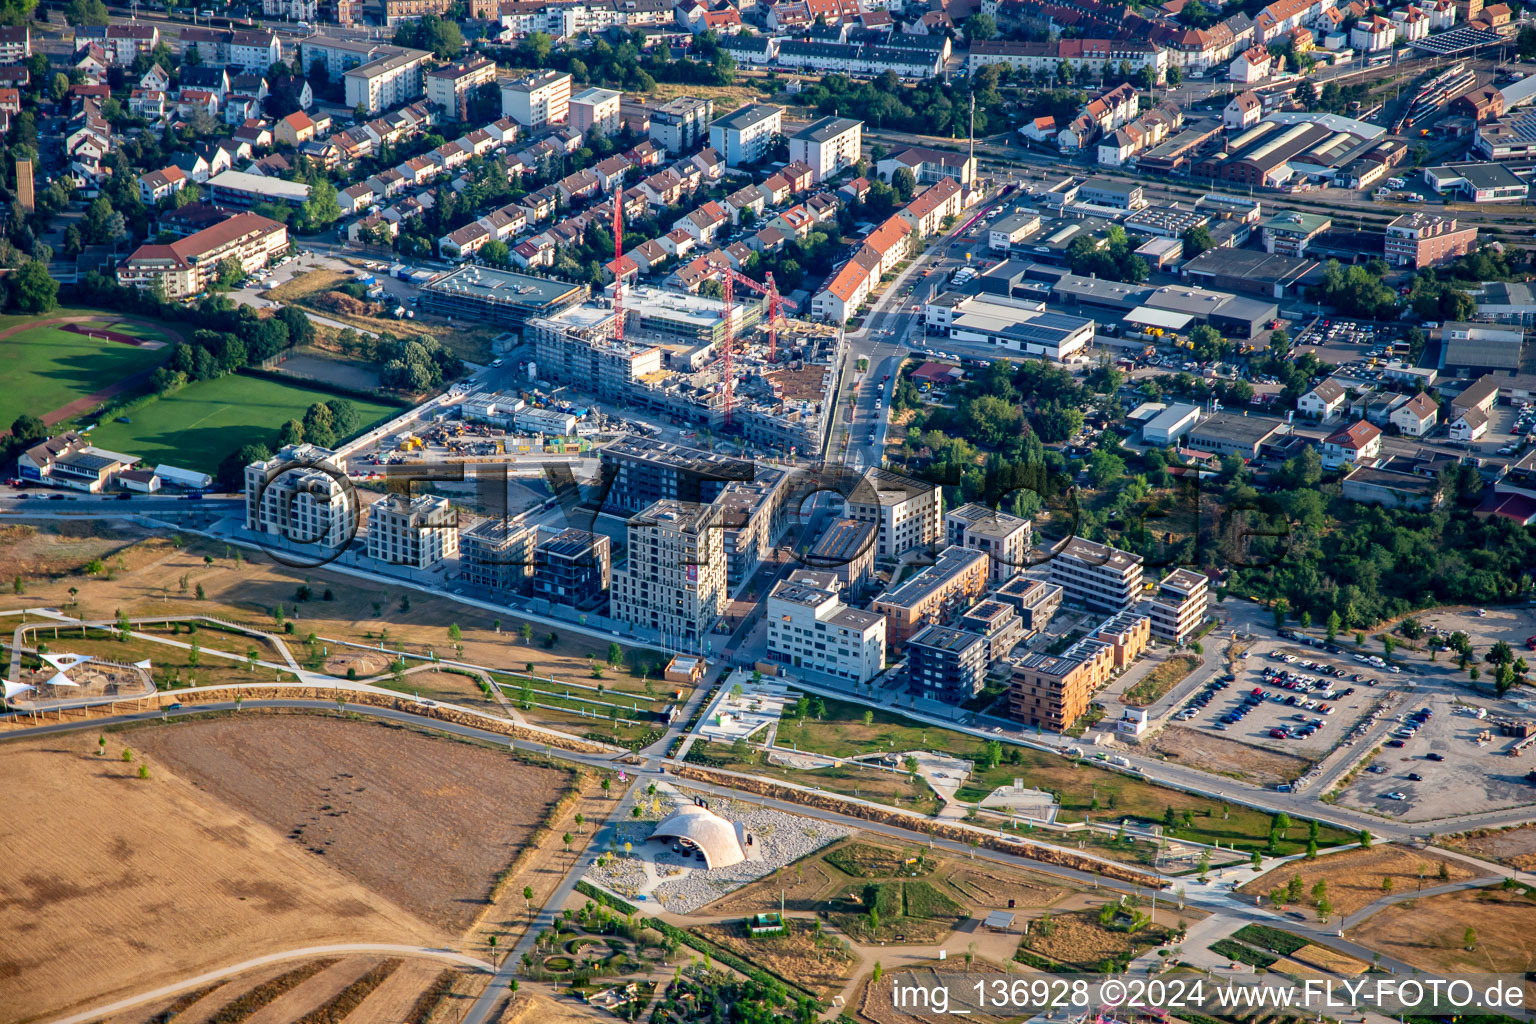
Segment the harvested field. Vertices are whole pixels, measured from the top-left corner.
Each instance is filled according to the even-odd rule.
[[[252,715],[242,711],[242,717],[186,722],[134,736],[153,761],[166,763],[189,780],[287,835],[297,846],[424,919],[453,932],[463,931],[483,910],[497,872],[510,864],[569,784],[569,776],[559,770],[528,765],[484,747],[437,738],[381,723],[302,715]]]
[[[1536,901],[1521,891],[1510,892],[1498,888],[1450,893],[1389,906],[1348,932],[1349,939],[1426,970],[1445,974],[1461,972],[1525,972],[1536,969]],[[1465,941],[1468,927],[1474,931],[1472,949]]]
[[[1524,871],[1536,870],[1536,826],[1524,826],[1505,830],[1482,831],[1441,838],[1442,844]]]
[[[857,958],[842,950],[837,940],[829,936],[818,939],[812,931],[810,921],[789,919],[790,935],[752,938],[742,922],[700,925],[692,931],[772,972],[825,998],[840,991],[857,966]]]
[[[598,1017],[594,1011],[573,999],[563,998],[557,1000],[526,989],[520,993],[499,1019],[498,1024],[589,1024],[596,1019],[613,1019],[606,1016]]]
[[[1441,863],[1445,864],[1449,881],[1456,882],[1475,877],[1475,872],[1465,864],[1430,851],[1419,851],[1393,845],[1378,844],[1367,850],[1355,849],[1322,856],[1313,861],[1292,861],[1241,887],[1242,892],[1257,895],[1267,894],[1276,887],[1285,887],[1298,873],[1308,894],[1319,879],[1326,879],[1328,897],[1339,917],[1345,917],[1387,895],[1382,888],[1383,877],[1391,877],[1395,893],[1414,891],[1419,885],[1420,866],[1424,868],[1423,883],[1425,887],[1443,884],[1438,874]]]
[[[440,963],[427,960],[409,960],[404,963],[369,995],[346,1019],[346,1024],[398,1024],[408,1020],[413,1007],[444,971]]]
[[[1179,725],[1171,725],[1163,730],[1152,743],[1153,750],[1167,758],[1187,766],[1268,787],[1293,781],[1305,772],[1313,763],[1308,759],[1216,736],[1208,731]]]
[[[302,1020],[314,1010],[325,1005],[379,964],[378,959],[362,957],[348,957],[339,960],[271,1001],[249,1016],[244,1018],[243,1024],[293,1024]],[[221,1018],[234,1015],[216,1013],[210,1024],[221,1024]]]
[[[1017,908],[1048,907],[1075,891],[1044,875],[1035,876],[1023,871],[1010,871],[1000,867],[980,866],[963,868],[945,876],[943,880],[953,895],[977,907],[994,908],[1007,908],[1011,899]]]
[[[0,933],[8,937],[0,962],[0,1000],[10,1020],[23,1021],[117,999],[266,953],[329,942],[442,943],[449,936],[284,840],[281,835],[178,776],[161,761],[151,758],[149,779],[137,778],[137,765],[95,755],[96,735],[84,733],[56,739],[19,741],[6,747],[8,784],[0,798],[0,848],[7,850],[7,883],[0,895]],[[157,727],[121,733],[113,738],[134,746]]]

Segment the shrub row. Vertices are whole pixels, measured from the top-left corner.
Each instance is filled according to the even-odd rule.
[[[445,969],[436,977],[432,983],[418,998],[405,1018],[405,1024],[426,1024],[442,1001],[447,996],[453,985],[458,973],[455,969]]]
[[[335,964],[337,960],[333,958],[314,961],[307,963],[252,988],[222,1007],[209,1018],[208,1024],[240,1024],[262,1008],[315,975]]]
[[[398,969],[403,961],[399,959],[388,959],[377,965],[352,982],[328,1001],[299,1018],[297,1024],[339,1024],[377,988]]]

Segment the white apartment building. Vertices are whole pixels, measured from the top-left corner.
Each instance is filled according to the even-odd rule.
[[[668,645],[698,651],[725,610],[727,562],[723,542],[723,516],[719,506],[665,499],[654,502],[629,521],[627,531],[627,558],[623,567],[613,571],[609,613],[613,619],[659,631]]]
[[[668,154],[677,155],[695,148],[707,137],[708,129],[713,116],[713,100],[690,97],[678,97],[668,102],[651,113],[648,131],[649,137],[667,150]]]
[[[511,117],[524,127],[534,128],[555,124],[563,124],[568,120],[572,80],[571,75],[552,70],[546,70],[515,79],[501,81],[502,113]]]
[[[883,670],[885,653],[885,616],[847,607],[840,598],[836,574],[829,572],[801,571],[775,584],[767,599],[766,618],[768,628],[767,659],[801,672],[811,672],[859,683],[869,682]]]
[[[1089,608],[1114,612],[1126,610],[1139,600],[1142,588],[1143,560],[1141,556],[1100,543],[1074,537],[1050,559],[1050,582],[1062,587],[1065,600],[1081,603]]]
[[[443,110],[456,119],[465,120],[464,107],[470,94],[481,86],[496,82],[496,63],[486,58],[477,58],[467,61],[446,65],[425,73],[425,90],[428,101]]]
[[[1172,571],[1160,581],[1157,594],[1150,602],[1151,630],[1154,635],[1175,643],[1181,643],[1199,628],[1205,619],[1208,605],[1208,580],[1205,574],[1185,568],[1179,568]]]
[[[812,168],[814,181],[820,183],[857,164],[862,154],[862,121],[828,116],[813,122],[789,137],[789,160],[803,162]]]
[[[968,503],[947,513],[944,518],[946,544],[982,551],[989,556],[989,578],[994,582],[1004,582],[1027,568],[1032,539],[1032,528],[1030,520],[991,509],[979,503]]]
[[[446,557],[457,554],[459,545],[456,515],[445,498],[426,494],[409,497],[399,494],[389,494],[370,505],[366,546],[369,558],[391,565],[403,565],[420,570],[432,570]]]
[[[774,138],[781,133],[784,108],[765,104],[749,104],[713,122],[709,131],[710,144],[724,159],[727,167],[736,167],[761,161],[769,154]]]
[[[345,472],[345,462],[331,450],[313,445],[288,445],[270,459],[249,464],[245,472],[246,529],[285,539],[298,549],[341,549],[355,534],[358,511],[352,489],[343,487],[338,478]],[[336,473],[326,472],[321,465]]]
[[[855,520],[875,522],[878,528],[875,552],[876,557],[896,557],[917,547],[938,545],[941,535],[941,492],[939,486],[876,468],[867,472],[853,494],[845,499],[844,516]]]
[[[592,87],[572,95],[569,101],[569,126],[585,134],[593,130],[605,135],[611,135],[617,132],[620,126],[620,107],[622,94],[616,91]]]
[[[431,54],[425,51],[407,49],[346,71],[343,76],[346,105],[352,109],[360,105],[371,115],[414,101],[425,94],[425,65]]]

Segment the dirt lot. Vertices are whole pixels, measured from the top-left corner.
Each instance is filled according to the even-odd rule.
[[[1152,743],[1153,750],[1167,758],[1192,767],[1265,786],[1271,786],[1293,781],[1307,770],[1312,762],[1304,758],[1235,741],[1207,730],[1180,725],[1172,725],[1162,731]]]
[[[857,959],[843,950],[837,940],[830,936],[817,939],[807,921],[790,919],[791,934],[786,936],[751,938],[743,924],[708,924],[692,929],[698,934],[784,978],[791,979],[824,998],[839,992],[857,965]]]
[[[7,851],[6,885],[0,893],[0,933],[8,936],[0,961],[0,1002],[10,1020],[20,1021],[112,1000],[268,952],[330,942],[444,943],[451,937],[339,872],[333,864],[304,852],[277,833],[151,759],[148,780],[116,756],[125,741],[137,747],[144,730],[109,737],[111,758],[96,757],[96,735],[19,742],[6,747],[7,784],[0,798],[0,847]]]
[[[1065,964],[1094,968],[1107,958],[1120,958],[1160,942],[1168,930],[1160,925],[1166,920],[1172,923],[1166,911],[1158,910],[1158,925],[1149,926],[1134,934],[1110,929],[1098,924],[1096,911],[1083,911],[1053,916],[1049,927],[1036,923],[1020,948]]]
[[[433,924],[458,933],[480,914],[497,872],[511,862],[570,782],[566,772],[523,764],[484,747],[426,736],[393,725],[313,716],[242,714],[145,731],[133,737],[154,763],[166,763],[179,774],[286,835],[302,849]]]
[[[1424,887],[1471,879],[1477,874],[1465,864],[1428,850],[1420,851],[1393,845],[1378,844],[1367,850],[1356,849],[1321,856],[1312,862],[1292,861],[1243,886],[1241,892],[1261,895],[1288,884],[1294,875],[1300,874],[1307,894],[1319,879],[1326,879],[1328,896],[1337,916],[1342,918],[1388,895],[1382,889],[1383,877],[1392,877],[1394,893],[1413,891],[1418,887],[1420,866],[1424,867]],[[1447,879],[1440,879],[1439,870],[1442,863],[1446,865]]]
[[[1034,908],[1051,906],[1076,890],[1056,883],[1056,879],[990,865],[961,868],[941,877],[950,894],[975,906],[991,909],[1008,907],[1011,899],[1017,908]]]
[[[1536,825],[1497,831],[1472,833],[1443,839],[1444,843],[1467,852],[1522,870],[1536,870]]]
[[[952,1024],[955,1017],[948,1013],[922,1012],[906,1006],[898,1009],[892,1003],[893,986],[909,972],[897,971],[886,975],[881,983],[865,982],[858,998],[849,1001],[858,1006],[859,1016],[876,1024]],[[920,977],[927,981],[929,970],[944,974],[992,974],[1001,972],[998,966],[979,959],[969,966],[960,958],[950,960],[925,965]],[[954,991],[958,992],[969,987],[969,981],[950,982]],[[989,1015],[973,1014],[968,1020],[998,1020],[1002,1018]]]
[[[1525,972],[1536,968],[1536,901],[1520,892],[1506,892],[1496,888],[1446,894],[1392,906],[1373,916],[1347,933],[1350,939],[1424,969],[1440,973],[1473,972]],[[1465,931],[1471,926],[1477,944],[1471,950],[1464,948]]]
[[[593,1021],[615,1019],[605,1015],[599,1016],[598,1012],[570,998],[552,999],[544,995],[525,990],[515,1000],[500,1019],[498,1024],[589,1024]]]

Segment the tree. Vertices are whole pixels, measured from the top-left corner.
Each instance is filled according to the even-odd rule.
[[[1325,624],[1327,638],[1330,643],[1334,641],[1339,631],[1341,624],[1340,616],[1336,610],[1331,610],[1328,615]]]
[[[1462,944],[1465,949],[1470,951],[1475,949],[1477,945],[1477,936],[1475,930],[1472,926],[1468,926],[1465,930],[1462,939]]]
[[[917,184],[914,173],[908,168],[902,166],[894,172],[891,178],[891,185],[900,202],[904,204],[910,201],[917,188]]]
[[[610,666],[617,667],[623,663],[623,652],[621,646],[616,642],[610,642],[608,647],[607,658],[607,662]]]
[[[1388,875],[1384,875],[1382,879],[1380,888],[1383,894],[1389,895],[1393,892],[1394,884],[1392,877]]]
[[[1321,922],[1327,922],[1331,917],[1333,912],[1333,908],[1330,900],[1325,896],[1318,899],[1316,905],[1316,910],[1318,917]]]
[[[1361,829],[1357,839],[1359,846],[1363,849],[1370,849],[1372,842],[1372,836],[1369,830]]]
[[[1214,247],[1214,240],[1206,227],[1202,225],[1197,225],[1184,232],[1182,238],[1184,249],[1183,256],[1187,259],[1198,255]]]
[[[1286,901],[1292,903],[1300,901],[1304,892],[1304,884],[1300,875],[1296,873],[1287,884],[1286,889]]]
[[[523,892],[526,908],[530,914],[531,912],[531,903],[534,893],[531,886],[525,886]],[[567,847],[569,841],[567,838]]]
[[[996,38],[998,31],[995,21],[991,15],[985,14],[977,14],[967,18],[962,23],[967,41],[986,41]]]
[[[1318,99],[1318,92],[1314,83],[1309,80],[1303,80],[1293,91],[1293,97],[1309,110],[1315,109]]]
[[[37,260],[27,260],[7,278],[10,308],[23,313],[34,314],[50,312],[57,307],[58,282],[49,275],[47,267]]]
[[[522,639],[525,644],[531,643],[533,635],[533,629],[530,623],[525,621],[521,626],[519,632]]]
[[[40,418],[29,414],[23,414],[15,419],[11,425],[12,440],[23,445],[48,437],[47,427]]]
[[[862,716],[862,720],[865,727],[870,727],[873,723],[873,712],[870,710],[865,710]]]
[[[64,10],[66,22],[73,27],[90,26],[105,26],[109,24],[110,18],[108,10],[102,0],[70,0]]]
[[[1251,866],[1254,870],[1260,870],[1262,867],[1262,856],[1258,850],[1254,850],[1251,854],[1250,862]]]
[[[328,180],[320,179],[310,186],[309,196],[300,208],[300,231],[312,232],[320,230],[339,219],[341,215],[336,189]]]
[[[447,635],[450,642],[457,644],[462,640],[462,632],[457,623],[451,623],[447,631]]]

